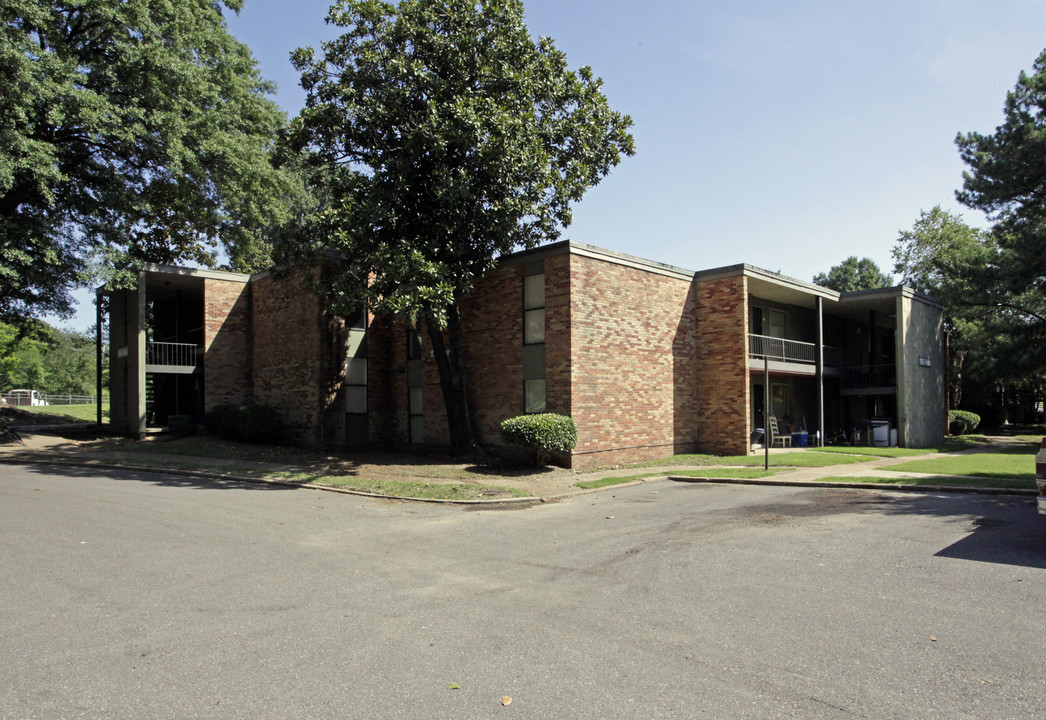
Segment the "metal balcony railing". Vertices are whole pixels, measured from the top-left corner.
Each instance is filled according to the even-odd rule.
[[[198,363],[198,346],[191,343],[149,342],[146,347],[146,365],[152,365],[188,368],[196,367]]]
[[[749,353],[751,357],[766,358],[771,360],[809,364],[814,364],[816,355],[816,344],[808,343],[761,335],[749,334]]]
[[[896,364],[879,364],[877,365],[855,366],[845,368],[842,377],[842,388],[847,389],[888,388],[896,386]]]
[[[749,334],[749,355],[753,358],[761,358],[765,357],[770,360],[806,364],[816,364],[816,344],[761,335]],[[823,346],[823,361],[825,366],[834,367],[840,367],[842,354],[838,348],[829,346]]]

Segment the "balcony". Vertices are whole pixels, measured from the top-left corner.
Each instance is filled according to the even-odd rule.
[[[157,373],[191,374],[203,370],[199,360],[202,356],[202,347],[189,343],[149,342],[146,346],[146,372]]]
[[[765,358],[771,361],[809,365],[816,365],[816,344],[762,335],[749,334],[749,357],[755,359],[761,359]],[[823,349],[824,366],[829,367],[837,367],[841,365],[841,354],[838,348],[826,346]]]
[[[896,365],[891,363],[872,365],[846,367],[842,376],[842,386],[844,393],[855,394],[878,394],[896,389]]]

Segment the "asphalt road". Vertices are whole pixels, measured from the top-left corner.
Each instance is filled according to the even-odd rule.
[[[1028,498],[665,483],[615,490],[517,510],[488,510],[369,499],[275,486],[214,483],[192,478],[74,468],[0,466],[0,718],[663,718],[1046,718],[1046,623],[1046,521]]]

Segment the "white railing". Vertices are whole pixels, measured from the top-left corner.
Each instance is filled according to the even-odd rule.
[[[771,360],[804,364],[815,364],[817,344],[761,335],[749,334],[749,355],[753,358],[766,358]],[[838,348],[830,346],[823,346],[823,361],[825,366],[836,367],[841,365],[841,354]]]
[[[751,357],[767,358],[771,360],[809,364],[815,364],[816,348],[815,344],[761,335],[749,334],[749,353]]]
[[[197,366],[198,349],[197,345],[189,343],[149,342],[146,348],[146,365],[153,365],[172,366],[179,367],[193,367]]]

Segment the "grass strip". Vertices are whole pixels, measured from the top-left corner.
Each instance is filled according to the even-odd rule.
[[[467,500],[485,500],[521,497],[528,497],[527,493],[518,489],[486,485],[475,483],[432,483],[405,481],[380,480],[351,476],[314,476],[302,473],[274,473],[267,477],[307,482],[319,485],[349,489],[392,497],[403,497],[460,501]]]
[[[577,487],[583,489],[595,489],[622,484],[651,477],[660,477],[664,475],[660,473],[637,474],[636,475],[613,477],[604,477],[587,481],[581,481],[574,484]]]
[[[688,470],[672,471],[672,475],[703,478],[752,479],[770,476],[782,471],[781,469],[766,470],[750,468],[717,468],[713,467],[696,470]],[[593,489],[611,486],[653,477],[664,477],[665,473],[648,473],[636,475],[598,478],[594,480],[577,482],[575,486],[584,489]]]
[[[868,462],[868,456],[848,455],[837,453],[822,453],[805,451],[788,453],[771,454],[769,460],[771,466],[782,467],[819,467],[864,462]],[[700,454],[675,455],[665,459],[643,463],[637,467],[666,465],[733,466],[755,467],[764,466],[765,456],[761,453],[756,455],[728,456],[716,456]]]
[[[771,476],[783,472],[784,468],[772,468],[768,470],[752,468],[710,468],[706,469],[674,471],[672,475],[685,477],[727,479],[757,479]]]
[[[1035,489],[1036,485],[1034,479],[1026,480],[1007,478],[965,477],[948,476],[914,477],[899,476],[895,477],[875,476],[836,476],[819,478],[818,482],[835,483],[852,483],[892,485],[918,487],[922,486],[937,487],[982,488],[1011,489]]]

